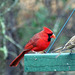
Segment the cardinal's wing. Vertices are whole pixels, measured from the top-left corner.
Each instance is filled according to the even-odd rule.
[[[40,38],[41,37],[37,34],[39,33],[36,34],[29,40],[24,49],[27,50],[29,50],[35,47],[37,47],[37,42]]]

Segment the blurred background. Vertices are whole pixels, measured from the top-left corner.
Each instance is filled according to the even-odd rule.
[[[70,14],[75,7],[75,0],[0,0],[0,75],[75,75],[75,72],[44,72],[31,72],[25,73],[24,70],[24,61],[22,60],[18,66],[19,67],[9,67],[10,62],[22,51],[25,45],[32,36],[36,33],[42,30],[44,25],[52,30],[53,30],[54,34],[57,35],[61,28],[64,24]],[[72,17],[70,19],[68,23],[64,29],[63,30],[59,37],[53,46],[52,49],[55,49],[59,47],[64,45],[74,34],[75,36],[75,12]]]

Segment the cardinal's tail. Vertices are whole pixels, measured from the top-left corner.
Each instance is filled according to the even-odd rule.
[[[10,67],[14,66],[15,67],[19,64],[20,60],[25,56],[23,55],[27,53],[31,50],[26,50],[28,51],[24,51],[19,54],[10,64]]]

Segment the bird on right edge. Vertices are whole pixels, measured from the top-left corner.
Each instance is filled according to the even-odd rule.
[[[61,54],[62,51],[70,50],[72,54],[72,50],[75,48],[75,35],[64,45],[64,47],[58,48],[61,49],[60,53],[56,56],[56,59]],[[57,50],[54,50],[57,51]],[[62,48],[62,49],[61,48]]]

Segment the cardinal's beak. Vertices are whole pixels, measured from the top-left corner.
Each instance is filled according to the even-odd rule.
[[[56,37],[53,33],[51,37],[52,38],[56,38]]]

